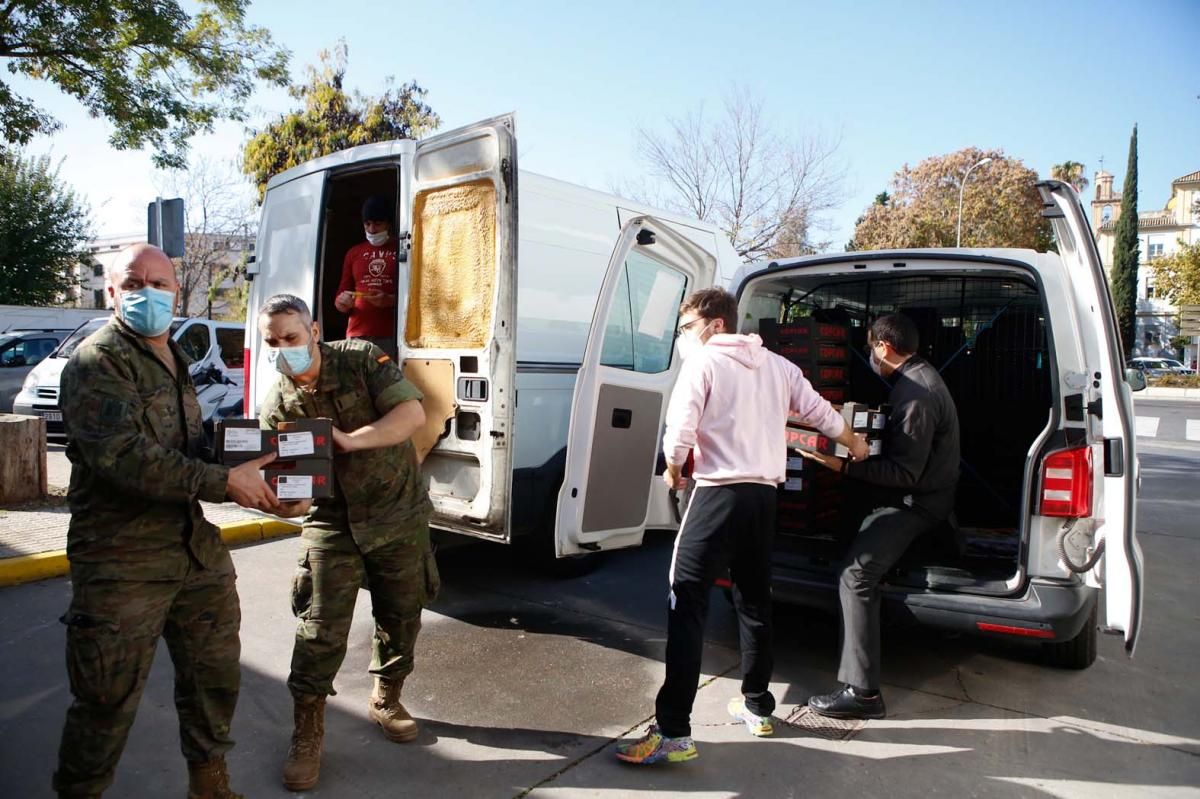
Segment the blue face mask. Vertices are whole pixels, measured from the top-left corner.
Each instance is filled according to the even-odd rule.
[[[121,297],[121,318],[135,332],[144,337],[154,337],[165,333],[171,325],[175,302],[175,293],[147,286],[136,291],[124,292]]]
[[[270,350],[272,359],[275,367],[281,374],[291,376],[302,374],[308,370],[313,362],[309,344],[300,346],[276,348]]]

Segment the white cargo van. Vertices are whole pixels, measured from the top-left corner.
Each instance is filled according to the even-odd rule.
[[[343,338],[347,319],[332,307],[346,250],[363,238],[359,209],[366,196],[383,193],[395,198],[401,253],[397,315],[398,348],[404,371],[424,392],[428,426],[415,437],[430,486],[437,528],[501,542],[534,537],[544,554],[561,557],[639,544],[646,528],[677,526],[662,480],[659,446],[667,397],[678,369],[673,343],[680,301],[740,265],[727,240],[713,226],[646,209],[626,200],[517,169],[513,118],[503,116],[417,142],[405,140],[361,146],[311,161],[273,177],[266,190],[255,257],[248,267],[251,316],[267,297],[285,291],[308,301],[327,341]],[[255,323],[246,324],[246,410],[255,413],[277,376],[265,356]]]
[[[801,258],[748,267],[734,280],[744,329],[756,330],[759,320],[786,321],[805,315],[849,324],[853,358],[849,396],[872,405],[886,400],[888,386],[871,371],[864,349],[868,324],[881,313],[902,312],[920,328],[921,355],[939,369],[955,401],[960,419],[962,465],[954,521],[916,544],[885,580],[885,597],[894,611],[934,626],[1043,642],[1050,662],[1082,669],[1095,659],[1097,626],[1122,633],[1131,653],[1141,624],[1142,556],[1135,537],[1137,468],[1130,384],[1144,388],[1144,378],[1125,370],[1108,286],[1083,209],[1073,189],[1057,181],[1038,186],[1059,252],[1016,250],[933,250],[858,252]],[[835,601],[838,569],[854,529],[810,530],[789,536],[781,523],[775,551],[774,595],[779,600],[823,604]],[[1104,586],[1103,603],[1097,607],[1097,586]]]

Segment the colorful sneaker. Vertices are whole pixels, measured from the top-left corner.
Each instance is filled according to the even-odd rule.
[[[634,741],[617,744],[616,757],[623,762],[647,765],[661,761],[674,762],[682,762],[698,758],[698,753],[693,738],[689,736],[673,738],[662,736],[657,724],[650,724],[644,737]]]
[[[736,697],[728,703],[727,710],[732,717],[744,723],[750,733],[758,737],[767,737],[772,736],[774,732],[771,717],[757,715],[747,709],[743,697]]]

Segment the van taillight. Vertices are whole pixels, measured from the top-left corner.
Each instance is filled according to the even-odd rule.
[[[243,418],[252,418],[252,410],[250,404],[251,380],[251,357],[249,348],[244,348],[243,353],[243,376],[244,380],[243,393]]]
[[[1044,458],[1042,474],[1040,515],[1054,517],[1087,517],[1091,515],[1093,471],[1091,447],[1084,447],[1056,452]]]

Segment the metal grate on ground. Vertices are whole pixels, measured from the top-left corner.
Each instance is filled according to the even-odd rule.
[[[866,720],[850,719],[839,719],[829,718],[816,713],[806,705],[799,705],[782,721],[789,726],[806,733],[830,740],[840,741],[849,740],[866,726]]]

